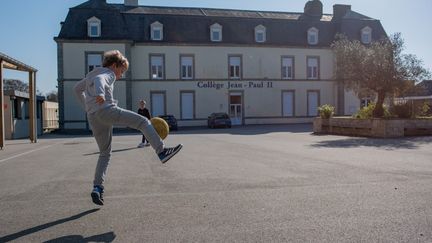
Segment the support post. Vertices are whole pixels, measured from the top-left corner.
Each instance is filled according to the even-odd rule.
[[[36,136],[35,129],[36,124],[35,115],[35,91],[34,72],[30,71],[29,74],[29,134],[30,140],[32,143],[36,142]]]
[[[4,93],[3,88],[4,90],[3,79],[3,60],[0,59],[0,149],[3,149],[4,145],[5,138],[4,113]]]

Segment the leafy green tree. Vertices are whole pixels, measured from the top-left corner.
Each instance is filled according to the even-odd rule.
[[[340,82],[349,90],[353,90],[356,94],[369,93],[373,92],[377,97],[376,105],[373,111],[373,117],[383,117],[384,113],[383,104],[386,97],[391,96],[397,93],[401,94],[405,90],[410,90],[410,86],[430,76],[429,71],[424,68],[422,62],[415,55],[402,53],[404,49],[404,42],[399,32],[386,39],[375,41],[370,44],[366,45],[357,40],[350,40],[346,37],[342,35],[338,35],[332,46],[336,60],[335,77]]]

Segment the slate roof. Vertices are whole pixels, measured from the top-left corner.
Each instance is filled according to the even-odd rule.
[[[307,30],[312,27],[319,29],[319,44],[314,46],[327,47],[333,42],[336,33],[344,33],[351,39],[359,39],[361,29],[369,25],[373,30],[373,39],[379,39],[387,36],[379,20],[368,17],[350,10],[340,19],[334,19],[332,14],[323,14],[320,19],[314,18],[301,13],[243,10],[198,8],[172,7],[139,6],[135,7],[108,3],[104,0],[90,0],[70,9],[59,34],[55,41],[80,40],[126,40],[145,43],[151,42],[166,43],[208,44],[217,45],[230,44],[276,46],[282,45],[293,46],[307,46]],[[94,16],[101,20],[101,37],[87,37],[87,19]],[[164,28],[162,41],[156,41],[150,40],[150,24],[156,21],[162,23]],[[215,43],[210,40],[210,26],[215,23],[222,25],[223,29],[223,41]],[[255,43],[254,28],[260,24],[266,27],[266,43]]]

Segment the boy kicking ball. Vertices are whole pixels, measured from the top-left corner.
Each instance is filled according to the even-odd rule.
[[[129,66],[128,60],[117,50],[104,52],[103,67],[96,68],[86,75],[86,77],[75,85],[74,90],[77,97],[80,103],[85,109],[87,117],[100,152],[96,167],[91,195],[93,202],[98,205],[103,205],[104,182],[112,151],[112,133],[113,125],[124,125],[141,131],[157,154],[161,162],[165,163],[182,149],[182,144],[169,148],[166,147],[148,119],[136,113],[121,108],[117,106],[117,102],[113,97],[114,82],[118,79],[126,72]]]

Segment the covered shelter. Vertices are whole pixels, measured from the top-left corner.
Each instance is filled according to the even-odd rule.
[[[7,69],[19,71],[28,72],[29,76],[29,138],[32,143],[37,143],[36,116],[36,75],[37,69],[23,63],[7,55],[0,52],[0,108],[0,147],[2,150],[4,146],[5,134],[5,130],[4,113],[5,109],[4,94],[3,70]]]

